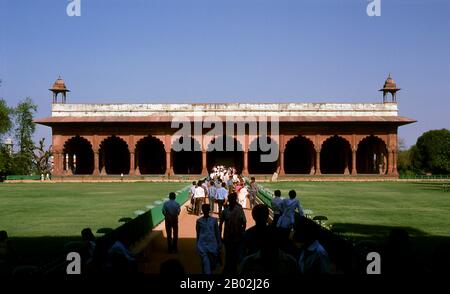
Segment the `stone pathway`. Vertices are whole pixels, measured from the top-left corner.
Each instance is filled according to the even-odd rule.
[[[196,250],[196,235],[195,226],[198,216],[188,213],[187,208],[189,201],[181,206],[181,212],[179,218],[179,228],[178,253],[169,254],[167,250],[167,242],[164,221],[154,228],[151,234],[151,241],[147,243],[147,247],[143,249],[139,264],[139,271],[148,274],[159,274],[161,264],[170,259],[178,259],[183,265],[187,274],[201,274],[201,262]],[[251,209],[244,209],[247,221],[247,229],[255,224],[251,214]],[[217,212],[212,215],[218,217]],[[225,251],[222,247],[222,253]]]

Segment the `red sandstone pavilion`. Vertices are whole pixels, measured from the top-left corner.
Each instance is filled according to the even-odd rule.
[[[67,89],[63,80],[58,78],[51,89],[53,93],[52,116],[35,122],[52,127],[54,162],[53,177],[57,179],[65,177],[79,177],[93,179],[108,179],[121,174],[131,178],[144,179],[150,175],[170,178],[204,175],[215,165],[235,166],[243,175],[270,175],[277,171],[280,177],[339,175],[347,177],[372,174],[380,177],[397,176],[397,131],[399,126],[414,122],[414,120],[399,116],[395,93],[400,90],[389,75],[382,89],[383,103],[258,103],[254,104],[238,103],[214,104],[66,104]],[[273,162],[260,162],[260,155],[268,152],[261,150],[256,136],[246,131],[244,135],[226,138],[234,142],[235,151],[221,151],[211,150],[210,146],[217,138],[207,136],[208,129],[204,129],[201,136],[179,137],[173,136],[178,130],[171,127],[172,118],[180,116],[189,117],[223,117],[232,116],[238,121],[249,116],[266,117],[276,117],[279,122],[279,135],[273,138],[268,135],[267,139],[277,146],[278,160]],[[175,152],[172,147],[175,140],[189,140],[193,150]],[[57,99],[61,93],[61,102]]]

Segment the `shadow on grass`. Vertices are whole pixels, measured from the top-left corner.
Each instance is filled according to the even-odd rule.
[[[27,265],[43,266],[59,256],[65,254],[67,250],[71,250],[70,244],[74,244],[80,241],[80,236],[44,236],[40,237],[13,237],[9,238],[12,247],[15,253],[16,264]]]
[[[412,182],[411,185],[412,183],[415,187],[416,188],[423,190],[428,190],[439,191],[444,192],[444,185],[448,185],[448,183],[443,183],[439,182],[433,183],[432,183]]]
[[[65,273],[66,254],[74,251],[78,252],[82,249],[83,245],[81,241],[81,228],[79,236],[48,236],[30,237],[10,236],[9,241],[14,253],[12,264],[15,266],[24,265],[30,265],[40,267],[40,271],[44,273],[51,271],[57,274]],[[105,264],[108,250],[116,240],[121,240],[126,243],[133,244],[138,242],[151,231],[154,226],[153,222],[152,211],[150,210],[132,219],[125,222],[115,229],[109,228],[99,228],[96,232],[104,235],[97,237],[94,255],[94,260],[100,264]]]
[[[378,225],[368,224],[341,223],[333,223],[333,232],[340,234],[351,235],[355,235],[363,237],[374,238],[383,238],[387,237],[392,229],[402,229],[408,232],[410,236],[424,236],[428,235],[427,233],[415,228],[409,227],[399,226],[401,227],[395,226]]]
[[[356,245],[360,247],[364,253],[364,250],[368,252],[373,251],[382,252],[386,246],[390,232],[394,229],[402,229],[409,233],[409,250],[411,257],[417,261],[418,266],[429,272],[436,271],[436,267],[441,267],[441,263],[446,260],[449,260],[450,236],[431,235],[418,229],[410,227],[405,227],[378,225],[371,225],[348,223],[334,223],[332,231],[341,236],[347,237],[354,241]]]

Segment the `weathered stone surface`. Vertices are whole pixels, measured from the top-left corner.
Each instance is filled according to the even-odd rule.
[[[305,116],[362,116],[366,117],[375,116],[398,116],[398,109],[396,103],[264,103],[246,104],[242,103],[216,104],[110,104],[62,104],[56,103],[52,105],[52,117],[131,117],[154,116],[265,116],[278,117]]]

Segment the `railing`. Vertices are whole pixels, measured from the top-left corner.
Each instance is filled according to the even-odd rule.
[[[41,178],[41,176],[37,175],[7,175],[6,178],[6,180],[40,180]]]
[[[399,175],[399,178],[402,179],[422,179],[429,180],[446,179],[450,179],[450,175]]]

